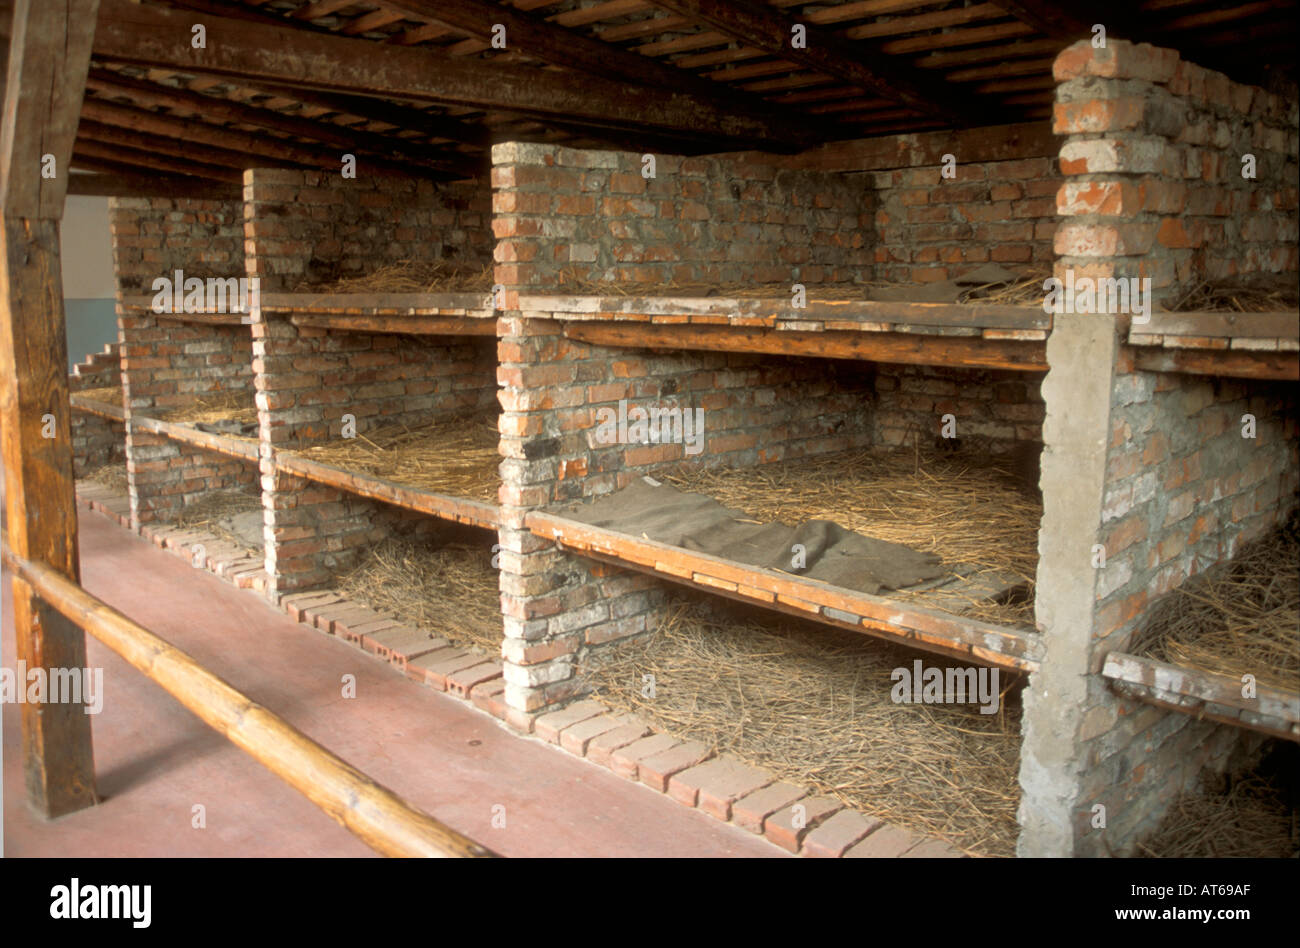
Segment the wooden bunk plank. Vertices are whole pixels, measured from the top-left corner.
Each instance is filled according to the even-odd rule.
[[[895,325],[942,326],[1016,330],[1051,330],[1052,317],[1037,306],[911,302],[871,300],[809,300],[806,308],[793,309],[788,296],[764,298],[697,297],[625,297],[518,294],[519,310],[552,313],[557,319],[573,319],[585,314],[597,319],[606,320],[622,315],[652,317],[663,315],[713,315],[762,319],[773,322],[788,321],[814,322],[831,320],[861,323],[866,329],[878,324]]]
[[[1179,312],[1175,313],[1161,312],[1152,313],[1146,323],[1133,325],[1132,332],[1146,335],[1208,336],[1234,338],[1300,338],[1300,311],[1279,311],[1254,313]]]
[[[434,293],[269,293],[261,295],[260,308],[264,312],[392,315],[458,315],[462,313],[480,318],[495,318],[492,295],[475,292],[438,292]]]
[[[281,450],[276,452],[274,462],[277,470],[353,493],[445,519],[495,530],[500,525],[499,511],[496,505],[481,501],[438,494],[367,475],[357,474],[329,465],[319,463],[292,452]]]
[[[603,323],[583,322],[565,324],[564,333],[567,338],[599,345],[677,350],[697,349],[860,360],[889,363],[951,366],[1036,372],[1047,370],[1045,342],[909,333],[866,333],[829,330],[804,332],[756,327],[699,325],[647,325],[643,323]]]
[[[162,421],[157,419],[133,415],[130,422],[133,427],[199,448],[256,463],[259,456],[259,442],[255,439],[245,439],[201,431],[186,424]]]
[[[736,598],[912,645],[1022,672],[1035,670],[1041,657],[1042,643],[1032,633],[952,615],[912,604],[842,589],[809,579],[742,564],[591,525],[543,511],[532,511],[525,517],[526,528],[574,552],[711,589]]]
[[[1144,701],[1185,713],[1300,742],[1300,692],[1289,692],[1261,685],[1256,686],[1256,699],[1242,697],[1242,681],[1231,677],[1182,667],[1146,657],[1116,652],[1107,656],[1102,672],[1121,692]]]
[[[1266,380],[1300,381],[1300,352],[1241,349],[1204,349],[1168,348],[1149,346],[1129,346],[1128,350],[1135,368],[1147,371]]]
[[[115,405],[86,397],[80,393],[74,392],[70,394],[70,404],[73,409],[113,421],[125,423],[125,411],[121,405]]]
[[[459,335],[496,336],[496,323],[494,319],[489,320],[471,316],[381,315],[324,313],[320,314],[293,314],[289,320],[294,326],[334,330],[370,333],[425,335]]]

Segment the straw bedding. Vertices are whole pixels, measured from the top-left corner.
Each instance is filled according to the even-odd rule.
[[[659,282],[601,281],[586,278],[576,267],[562,271],[556,284],[540,288],[538,292],[585,295],[635,297],[656,296],[755,299],[790,298],[792,283],[756,284],[752,282],[681,282],[672,279]],[[1044,297],[1043,281],[1052,275],[1048,268],[1017,273],[1014,280],[951,288],[951,302],[1010,305],[1041,305]],[[852,282],[806,284],[807,298],[811,300],[840,301],[907,300],[910,288],[918,298],[933,302],[934,284],[908,284],[868,280]]]
[[[1006,692],[997,714],[981,715],[975,705],[903,704],[891,701],[892,669],[910,668],[919,654],[868,637],[725,603],[673,593],[664,623],[655,631],[632,642],[591,652],[581,670],[604,702],[621,711],[634,713],[654,728],[732,754],[779,777],[908,829],[946,839],[963,850],[984,855],[1013,856],[1017,832],[1019,717],[1018,677],[1002,672],[998,690]],[[643,695],[645,675],[654,675],[654,698]],[[943,667],[943,660],[926,655],[925,667]]]
[[[123,388],[119,385],[112,385],[93,388],[83,389],[75,393],[82,397],[98,402],[121,407],[123,400]]]
[[[490,292],[493,282],[492,264],[478,265],[460,263],[419,261],[408,259],[380,267],[367,274],[343,277],[330,281],[307,281],[295,286],[293,292],[350,293],[419,293]]]
[[[443,637],[456,646],[474,648],[496,658],[500,654],[503,631],[499,600],[497,571],[491,567],[491,553],[483,547],[458,544],[441,545],[412,538],[392,537],[371,549],[355,569],[342,577],[337,589],[350,599],[364,602],[375,610],[391,610],[409,622]]]
[[[256,408],[249,391],[231,391],[227,390],[197,395],[183,405],[169,410],[159,416],[159,420],[171,422],[210,423],[228,420],[246,424],[255,424],[258,420]]]
[[[342,439],[304,449],[297,453],[316,461],[433,492],[495,503],[499,486],[498,467],[499,461],[496,414],[476,414],[443,419],[423,426],[390,425],[371,430],[352,439]]]
[[[1199,792],[1181,795],[1152,836],[1139,845],[1139,855],[1167,858],[1293,858],[1300,855],[1300,814],[1285,790],[1286,778],[1281,775],[1256,773],[1238,777],[1207,775]],[[1289,782],[1294,786],[1296,778],[1293,766]]]
[[[1285,525],[1242,547],[1233,560],[1215,566],[1186,582],[1153,605],[1148,622],[1134,639],[1132,651],[1175,664],[1236,678],[1251,673],[1259,683],[1292,691],[1300,690],[1300,513],[1293,513]]]
[[[251,545],[246,538],[233,532],[225,525],[230,519],[243,514],[261,513],[263,505],[260,493],[251,493],[239,490],[223,490],[206,493],[198,500],[183,507],[181,512],[172,522],[174,526],[184,529],[201,529],[242,550],[248,555],[259,556],[265,551],[263,545]]]
[[[1171,302],[1167,309],[1177,312],[1269,312],[1295,310],[1300,304],[1300,291],[1293,276],[1262,276],[1247,280],[1241,279],[1198,283],[1190,287],[1180,296]]]
[[[96,483],[124,494],[128,492],[128,474],[124,458],[107,462],[98,467],[84,472],[80,480]]]
[[[761,521],[789,523],[822,518],[864,535],[938,554],[947,566],[971,565],[979,572],[1009,573],[1028,585],[1028,594],[1011,603],[976,601],[944,588],[916,592],[889,591],[888,598],[921,604],[996,623],[1033,628],[1032,586],[1037,567],[1037,535],[1042,513],[1041,501],[1018,484],[1010,464],[1002,459],[931,455],[908,449],[857,451],[746,468],[676,469],[660,476],[680,489],[706,494]]]

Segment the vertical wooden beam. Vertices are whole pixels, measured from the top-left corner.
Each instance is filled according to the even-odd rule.
[[[15,0],[0,139],[0,200],[3,204],[0,247],[0,448],[4,462],[8,544],[19,556],[47,564],[74,580],[79,579],[76,514],[67,376],[67,353],[59,249],[59,227],[99,0]],[[96,803],[90,720],[81,704],[40,702],[22,704],[23,749],[29,804],[50,819]],[[51,668],[81,669],[86,666],[85,633],[38,598],[24,581],[13,579],[17,660],[30,671]],[[53,159],[53,177],[43,174]]]

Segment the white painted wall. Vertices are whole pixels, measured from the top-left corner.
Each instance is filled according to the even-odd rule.
[[[114,299],[115,291],[107,197],[69,196],[66,201],[64,214],[60,227],[64,299]]]

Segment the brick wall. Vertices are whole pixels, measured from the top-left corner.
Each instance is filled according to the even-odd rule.
[[[892,446],[913,444],[917,436],[924,447],[940,434],[944,414],[954,415],[958,439],[973,446],[986,446],[991,453],[1005,453],[1014,442],[1040,442],[1045,407],[1041,395],[1041,376],[1037,373],[991,370],[948,369],[943,367],[878,365],[876,371],[875,443]]]
[[[1013,269],[1034,266],[1046,269],[1053,259],[1053,240],[1057,224],[1055,196],[1062,180],[1053,161],[1046,157],[1006,161],[957,163],[954,178],[943,178],[940,165],[874,173],[875,280],[906,283],[944,281],[990,261]]]
[[[1114,40],[1103,50],[1081,41],[1061,52],[1053,66],[1058,85],[1053,129],[1067,137],[1061,149],[1061,169],[1067,178],[1058,195],[1059,212],[1067,218],[1057,231],[1058,276],[1073,267],[1077,276],[1150,277],[1157,300],[1200,282],[1260,273],[1295,273],[1300,266],[1297,246],[1297,156],[1300,151],[1297,104],[1265,90],[1232,82],[1222,75],[1181,60],[1175,51]],[[1255,155],[1257,178],[1243,178],[1242,156]]]
[[[262,293],[291,291],[300,283],[329,283],[341,277],[359,276],[400,261],[441,262],[485,266],[491,263],[492,237],[489,229],[490,199],[484,182],[440,183],[391,175],[363,175],[352,180],[331,172],[285,169],[251,169],[244,172],[245,235],[248,275],[260,277]]]
[[[168,520],[205,491],[255,486],[257,472],[246,462],[196,449],[132,427],[129,420],[136,415],[156,416],[207,392],[240,391],[252,398],[251,341],[248,327],[180,322],[119,305],[124,296],[153,295],[153,281],[182,269],[186,277],[240,277],[245,270],[239,234],[243,209],[238,201],[115,198],[110,201],[110,219],[117,284],[121,367],[128,421],[127,466],[134,524]]]
[[[1116,696],[1099,673],[1108,652],[1125,650],[1154,600],[1195,574],[1231,557],[1241,544],[1282,521],[1296,505],[1300,460],[1294,385],[1239,381],[1133,371],[1120,341],[1120,323],[1107,316],[1059,316],[1050,343],[1042,485],[1045,505],[1036,609],[1048,657],[1026,691],[1021,853],[1025,855],[1126,855],[1153,829],[1179,791],[1193,787],[1202,768],[1219,768],[1259,747],[1259,736]],[[1242,417],[1249,412],[1257,418],[1257,438],[1242,438]],[[1098,804],[1105,808],[1106,827],[1093,826]],[[1096,567],[1095,543],[1105,550],[1104,567]]]
[[[71,433],[73,449],[74,476],[79,477],[108,463],[125,463],[125,428],[123,424],[91,414],[74,410],[71,414]],[[78,363],[69,377],[69,392],[120,385],[120,357],[118,344],[109,343],[102,352],[90,354],[83,363]]]
[[[871,375],[868,367],[855,363],[704,352],[667,353],[587,345],[563,338],[559,322],[536,315],[503,317],[499,324],[502,478],[501,585],[506,637],[504,647],[507,703],[526,711],[580,693],[583,684],[573,676],[581,650],[642,632],[655,624],[661,587],[657,580],[602,566],[558,550],[523,529],[523,518],[530,509],[607,493],[627,485],[634,477],[682,462],[740,467],[864,446],[871,442]],[[604,445],[595,440],[600,408],[617,409],[621,398],[631,406],[704,409],[703,452],[687,456],[684,444]]]
[[[813,283],[862,281],[870,277],[870,218],[866,183],[845,176],[805,171],[779,170],[752,157],[656,157],[655,178],[643,178],[641,154],[610,151],[583,151],[542,144],[505,143],[493,146],[493,228],[498,238],[496,280],[509,288],[547,289],[567,274],[582,280],[651,283]]]

